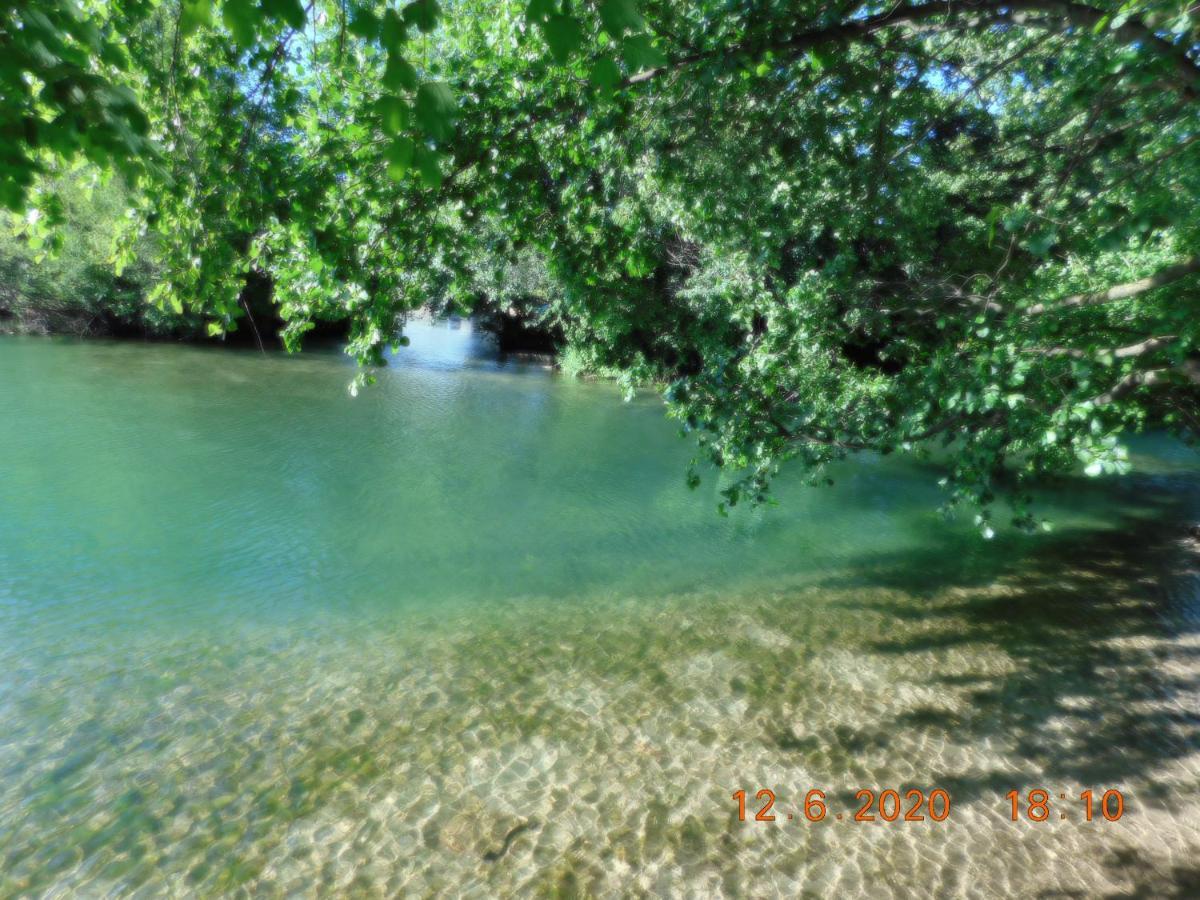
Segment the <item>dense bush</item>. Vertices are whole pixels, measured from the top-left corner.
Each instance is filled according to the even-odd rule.
[[[117,181],[101,184],[93,177],[81,175],[59,179],[51,186],[62,204],[63,224],[53,233],[54,249],[36,236],[31,240],[22,220],[9,216],[0,231],[0,329],[40,333],[63,333],[80,335],[179,336],[197,334],[202,326],[200,316],[161,310],[147,303],[146,296],[157,275],[151,242],[144,239],[129,265],[118,275],[112,259],[115,236],[131,202],[127,190]]]

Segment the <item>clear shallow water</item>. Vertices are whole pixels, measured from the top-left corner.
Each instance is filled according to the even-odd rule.
[[[968,524],[942,521],[934,471],[869,457],[842,466],[830,491],[782,481],[779,508],[715,515],[717,477],[690,493],[681,476],[689,451],[651,397],[623,405],[612,386],[562,380],[534,365],[496,363],[466,324],[412,327],[413,345],[356,400],[345,393],[353,368],[336,352],[293,357],[173,346],[0,339],[0,895],[47,892],[460,894],[653,894],[1026,896],[1045,891],[1189,896],[1200,883],[1200,647],[1194,577],[1178,523],[1197,517],[1197,457],[1162,441],[1140,443],[1136,478],[1062,484],[1049,497],[1056,533],[981,542]],[[855,788],[946,788],[955,805],[948,823],[741,824],[731,820],[733,789],[774,788],[782,813],[814,786],[851,814]],[[1120,823],[1009,823],[1005,792],[1037,787],[1074,794],[1084,787],[1125,789],[1130,810]]]

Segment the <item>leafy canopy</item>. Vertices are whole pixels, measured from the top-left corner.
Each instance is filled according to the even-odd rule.
[[[52,233],[56,214],[45,178],[82,159],[138,186],[127,246],[152,231],[163,246],[157,303],[206,318],[214,335],[237,327],[248,276],[267,276],[293,346],[318,317],[352,321],[351,353],[378,363],[407,311],[432,303],[471,303],[480,259],[539,256],[553,285],[544,313],[587,366],[666,384],[667,403],[708,459],[732,471],[725,500],[764,500],[778,465],[792,459],[819,479],[826,463],[856,449],[939,455],[952,498],[978,504],[980,528],[990,534],[992,500],[1008,497],[1016,524],[1032,527],[1027,488],[1036,478],[1081,466],[1092,475],[1126,468],[1120,435],[1149,426],[1196,434],[1200,385],[1200,17],[1182,0],[867,3],[425,0],[396,4],[355,0],[241,0],[88,4],[46,0],[8,4],[0,14],[0,202],[21,215],[29,239]]]

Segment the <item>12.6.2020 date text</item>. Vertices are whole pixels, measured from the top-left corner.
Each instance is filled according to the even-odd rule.
[[[748,809],[748,794],[746,790],[737,790],[731,796],[737,803],[738,821],[774,822],[781,818],[791,822],[799,817],[810,822],[819,822],[831,816],[838,821],[846,819],[857,822],[894,821],[917,822],[927,821],[944,822],[950,814],[951,802],[947,792],[939,788],[926,793],[918,788],[902,792],[892,789],[879,790],[861,789],[855,793],[856,802],[860,804],[851,816],[849,812],[830,812],[825,791],[813,788],[805,794],[801,811],[797,813],[786,812],[776,808],[777,797],[773,791],[764,788],[755,793]]]

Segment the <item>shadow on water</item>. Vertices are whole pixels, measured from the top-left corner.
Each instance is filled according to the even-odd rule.
[[[1105,531],[1076,531],[1034,540],[1021,552],[995,554],[987,565],[946,563],[943,551],[931,553],[928,560],[915,559],[912,552],[870,560],[857,571],[858,584],[912,590],[913,571],[925,572],[925,592],[950,598],[936,605],[871,601],[841,604],[880,611],[894,618],[925,624],[915,635],[880,639],[867,648],[870,652],[899,655],[983,644],[1003,651],[1012,662],[1010,674],[972,673],[935,676],[934,684],[967,689],[977,716],[946,715],[934,707],[912,713],[880,730],[881,738],[899,726],[943,729],[956,740],[1002,736],[1014,739],[1021,755],[1049,776],[1091,784],[1149,776],[1156,765],[1196,750],[1200,736],[1200,710],[1191,707],[1191,693],[1200,690],[1198,677],[1173,675],[1168,660],[1200,659],[1200,643],[1179,647],[1180,638],[1200,632],[1193,595],[1168,598],[1169,588],[1196,578],[1200,556],[1185,550],[1182,527],[1169,514],[1156,521],[1122,515]],[[1092,724],[1073,737],[1072,751],[1064,754],[1055,723],[1065,718],[1082,717]],[[995,786],[963,784],[966,793]]]
[[[1102,862],[1103,866],[1114,875],[1132,878],[1132,886],[1128,889],[1107,895],[1107,900],[1186,900],[1200,896],[1200,864],[1192,863],[1172,866],[1165,872],[1158,872],[1142,855],[1132,848],[1124,848],[1110,853]]]
[[[1185,523],[1194,512],[1194,497],[1150,491],[1140,495],[1102,529],[1075,528],[1037,538],[1006,537],[985,556],[947,554],[944,541],[930,541],[927,554],[909,551],[866,558],[849,579],[871,599],[850,599],[836,604],[849,612],[881,614],[896,625],[887,636],[869,639],[863,651],[890,659],[928,655],[999,653],[1009,662],[999,673],[994,666],[971,666],[965,671],[941,672],[936,664],[924,672],[921,685],[966,702],[941,704],[925,702],[862,729],[847,729],[838,738],[845,749],[890,748],[919,735],[936,744],[1006,746],[1011,767],[930,775],[930,782],[946,788],[957,803],[989,802],[1012,788],[1018,772],[1030,788],[1119,787],[1140,806],[1172,811],[1200,792],[1193,762],[1200,749],[1200,599],[1200,543],[1189,537]],[[1142,865],[1132,848],[1112,853],[1101,863],[1137,885],[1121,897],[1200,897],[1200,866],[1177,866],[1167,874]],[[843,572],[830,585],[847,586]]]

